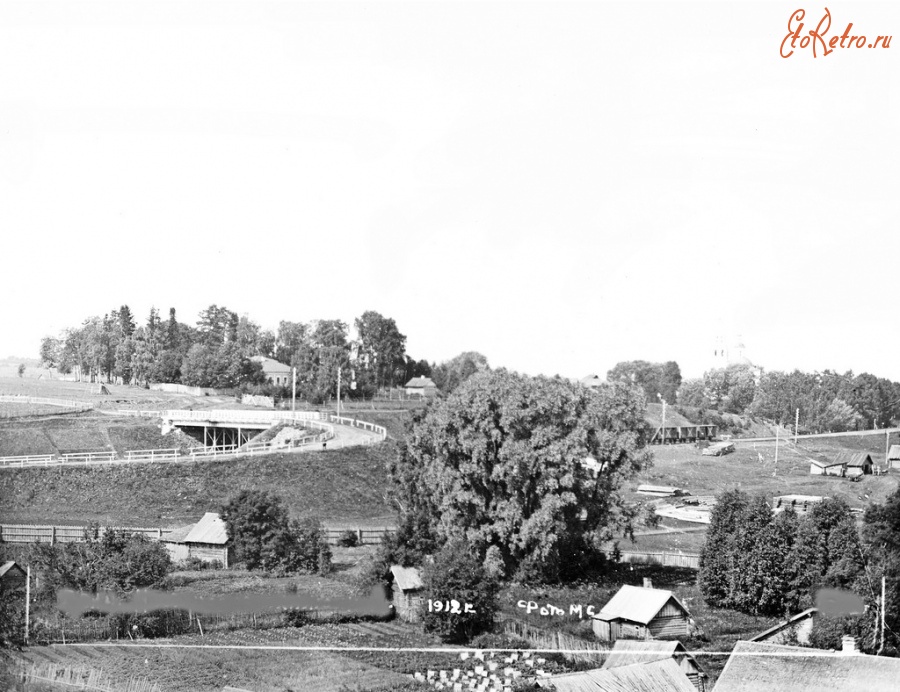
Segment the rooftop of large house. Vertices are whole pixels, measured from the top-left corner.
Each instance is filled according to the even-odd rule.
[[[694,686],[672,657],[666,659],[611,668],[605,668],[548,676],[537,681],[539,686],[553,686],[557,692],[697,692]]]
[[[900,659],[860,654],[849,641],[843,651],[838,652],[757,642],[739,641],[735,646],[715,686],[715,692],[896,692],[900,678]]]

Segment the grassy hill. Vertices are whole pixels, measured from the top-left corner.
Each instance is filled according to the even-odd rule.
[[[324,520],[357,522],[363,525],[381,525],[394,522],[394,513],[382,497],[387,488],[385,462],[394,450],[393,441],[374,446],[295,454],[276,454],[236,460],[167,464],[108,465],[85,467],[59,467],[0,470],[0,495],[5,499],[0,508],[0,523],[80,524],[92,520],[121,525],[144,526],[178,526],[198,519],[204,512],[213,511],[240,489],[261,489],[274,491],[283,497],[293,516],[316,516]]]

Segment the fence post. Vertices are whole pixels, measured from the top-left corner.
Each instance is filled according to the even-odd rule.
[[[54,545],[56,541],[56,526],[54,525],[52,526],[51,527],[51,539],[50,541],[51,545]]]
[[[357,528],[357,533],[358,545],[362,546],[363,544],[362,530],[361,528]]]

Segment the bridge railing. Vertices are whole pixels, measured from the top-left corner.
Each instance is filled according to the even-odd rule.
[[[148,461],[177,460],[181,451],[175,447],[170,449],[136,450],[125,451],[125,461]]]
[[[304,422],[321,420],[324,416],[318,412],[302,411],[283,411],[233,410],[217,410],[168,410],[160,412],[163,419],[169,420],[214,421],[220,423],[266,423],[271,424],[283,421],[300,421]]]
[[[380,436],[382,440],[387,438],[387,434],[386,428],[378,425],[355,419],[356,418],[341,417],[334,415],[330,415],[328,419],[332,422],[359,428],[372,432]]]

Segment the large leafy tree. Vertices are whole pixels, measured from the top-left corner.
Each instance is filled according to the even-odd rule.
[[[379,313],[371,310],[365,312],[354,321],[359,339],[361,366],[363,371],[371,373],[376,390],[385,386],[394,386],[398,374],[405,373],[405,350],[406,336],[400,333],[394,320],[383,316]]]
[[[432,368],[431,376],[437,387],[443,394],[450,394],[472,375],[489,369],[489,363],[485,356],[478,352],[470,351],[461,353],[448,361],[443,362]]]
[[[425,567],[423,577],[426,601],[421,604],[421,615],[425,631],[435,633],[446,641],[457,643],[469,641],[473,637],[491,628],[494,614],[498,607],[497,601],[498,585],[495,579],[486,571],[477,547],[473,546],[463,539],[457,538],[444,545],[433,562]],[[428,601],[452,604],[449,613],[444,605],[428,608]]]
[[[675,403],[682,380],[680,369],[677,363],[673,361],[662,363],[652,363],[640,360],[619,363],[607,373],[608,381],[632,382],[643,389],[648,401],[657,402],[657,393],[670,403]]]
[[[410,525],[426,523],[440,545],[454,537],[463,536],[480,550],[492,550],[503,572],[532,580],[554,580],[574,576],[597,552],[598,546],[618,529],[628,529],[630,515],[619,492],[622,482],[650,463],[650,455],[644,448],[643,396],[633,387],[618,383],[593,390],[558,378],[530,377],[502,370],[482,372],[467,379],[450,397],[436,401],[414,425],[390,470],[403,520],[410,515],[421,517]],[[590,456],[601,465],[595,476],[583,462]]]

